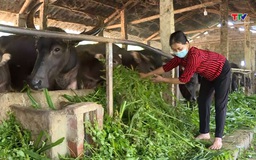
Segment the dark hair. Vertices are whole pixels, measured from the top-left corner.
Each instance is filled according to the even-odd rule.
[[[170,35],[169,44],[170,46],[174,44],[175,43],[179,43],[186,44],[186,42],[189,42],[185,34],[181,31],[177,31],[175,32]]]

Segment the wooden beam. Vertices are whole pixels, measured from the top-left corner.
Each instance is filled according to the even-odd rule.
[[[215,14],[220,15],[220,11],[215,9],[206,9],[208,13],[211,13]]]
[[[101,5],[106,7],[111,8],[116,10],[116,7],[114,6],[109,5],[95,0],[91,0],[92,2],[98,4],[96,5]]]
[[[39,28],[40,30],[44,30],[47,26],[47,20],[46,15],[47,17],[48,3],[50,1],[46,0],[41,0],[39,1],[44,3],[40,6],[39,11]]]
[[[209,28],[200,29],[196,30],[188,31],[183,32],[187,35],[191,34],[200,33],[201,35],[202,32],[214,30],[219,29],[219,27],[211,27]],[[159,40],[160,38],[161,37],[156,37],[151,40]]]
[[[190,12],[180,17],[176,20],[175,19],[175,24],[180,22],[188,18],[189,17],[190,17],[195,14],[197,13],[195,12]],[[144,43],[151,40],[152,39],[159,35],[160,32],[158,31],[156,32],[147,38],[143,41]]]
[[[220,29],[220,27],[216,27],[217,24],[215,24],[213,25],[208,28],[201,29],[189,31],[185,31],[184,33],[188,35],[191,34],[193,34],[198,33],[198,34],[190,38],[192,39],[196,37],[200,34],[201,34],[206,31],[208,31]],[[234,27],[244,26],[243,25],[243,24],[235,24]],[[160,37],[154,37],[156,38],[152,38],[151,40],[160,40]],[[248,25],[252,26],[254,23],[249,23]]]
[[[253,65],[252,67],[253,61],[256,59],[252,59],[251,44],[251,37],[250,26],[248,25],[250,21],[250,17],[248,15],[245,20],[245,22],[246,22],[248,23],[244,23],[245,32],[243,33],[245,33],[244,36],[245,37],[244,40],[244,58],[246,66],[244,66],[248,69],[249,69],[254,70],[255,68],[253,69]]]
[[[182,9],[175,10],[173,11],[175,15],[176,14],[186,12],[193,10],[194,10],[206,7],[206,6],[210,6],[215,5],[221,2],[219,1],[221,0],[216,0],[212,2],[208,2],[193,6],[184,8]],[[137,24],[145,22],[154,20],[160,18],[160,14],[144,18],[130,22],[130,24]],[[120,24],[116,24],[116,25],[107,26],[106,29],[110,29],[119,28],[122,26]]]
[[[87,13],[80,11],[71,9],[66,7],[54,5],[53,4],[49,4],[48,7],[58,8],[59,9],[63,10],[70,11],[79,15],[82,15],[83,17],[87,17],[90,18],[94,16],[92,15],[91,15],[88,13]]]
[[[215,41],[210,41],[196,42],[195,41],[191,42],[190,43],[194,45],[198,45],[211,44],[220,44],[220,41],[218,40],[213,40]],[[237,39],[229,39],[229,42],[240,42],[245,39],[239,39],[241,38]],[[255,38],[254,40],[256,40]]]
[[[58,0],[49,0],[49,3],[53,3],[57,1]]]
[[[221,15],[220,20],[221,20],[220,37],[220,50],[221,54],[223,54],[228,60],[229,58],[229,47],[228,30],[228,16],[229,18],[228,6],[229,0],[222,0],[222,2],[220,6],[220,11]]]
[[[157,19],[161,18],[160,17],[159,13],[158,15],[156,15],[144,18],[137,20],[135,20],[129,23],[133,24],[137,24],[145,22],[150,21]]]
[[[185,20],[190,17],[196,14],[198,12],[190,12],[180,17],[176,20],[175,19],[175,24]]]
[[[201,29],[190,31],[185,31],[184,33],[188,35],[188,34],[192,34],[202,32],[214,30],[219,29],[219,27],[214,27],[212,28],[207,28]]]
[[[126,13],[126,9],[124,9],[122,10],[120,16],[121,14],[121,39],[127,39],[128,38],[127,31],[127,22]],[[127,49],[127,45],[123,44],[122,43],[122,48],[123,48]]]
[[[149,41],[159,35],[160,32],[158,31],[156,32],[144,40],[144,43]]]
[[[121,26],[121,24],[114,24],[116,25],[106,26],[105,29],[111,29],[120,28]]]
[[[213,0],[215,1],[203,3],[198,5],[193,6],[184,8],[182,9],[175,10],[173,11],[175,15],[176,14],[177,14],[190,11],[193,10],[194,10],[206,7],[215,5],[220,3],[222,1],[218,0]],[[145,22],[150,21],[156,19],[157,19],[161,16],[159,15],[153,15],[155,16],[151,16],[149,17],[143,18],[139,20],[132,21],[131,24],[136,24]]]
[[[133,1],[135,0],[129,0],[128,2],[123,5],[121,9],[117,10],[107,18],[104,20],[104,24],[106,24],[110,22],[114,17],[119,16],[121,16],[119,14],[121,10],[122,10],[128,6],[129,5],[135,2]]]
[[[26,10],[27,8],[33,0],[26,0],[19,12],[19,14],[23,14]]]
[[[20,27],[25,27],[26,25],[26,16],[28,15],[25,15],[25,11],[26,11],[28,7],[31,3],[33,0],[26,0],[22,7],[21,8],[19,12],[16,16],[16,25]]]

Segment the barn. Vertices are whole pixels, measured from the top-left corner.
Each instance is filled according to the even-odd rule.
[[[225,159],[256,158],[256,140],[253,134],[256,124],[256,69],[256,0],[107,0],[16,0],[12,1],[0,0],[0,90],[1,94],[0,131],[0,159],[122,159]],[[178,30],[186,36],[185,43],[180,39],[171,44],[170,35]],[[6,139],[22,139],[21,142],[14,141],[12,147],[7,147]],[[195,139],[195,134],[207,134],[207,138]],[[202,121],[209,123],[206,129],[202,131]],[[208,111],[201,112],[203,104],[209,106]],[[183,58],[178,56],[184,49],[188,51]],[[203,93],[204,88],[209,88],[210,84],[213,89],[208,89],[207,96]],[[11,129],[19,133],[17,137],[12,136]],[[192,74],[191,64],[198,65]],[[195,54],[198,59],[187,60]],[[222,127],[224,131],[217,131],[223,122]],[[224,74],[224,67],[228,68],[228,73]],[[249,149],[245,154],[241,149]],[[217,109],[221,106],[222,110]]]

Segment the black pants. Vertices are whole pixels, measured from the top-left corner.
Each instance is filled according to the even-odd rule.
[[[215,90],[215,109],[216,113],[215,118],[216,128],[215,133],[215,137],[219,137],[222,138],[225,123],[226,111],[228,99],[229,90],[231,81],[231,69],[228,60],[226,60],[221,73],[216,79],[212,81],[208,81],[207,79],[203,78],[202,77],[201,83],[198,100],[199,113],[200,127],[199,132],[202,133],[209,133],[210,129],[209,127],[210,117],[210,108],[212,100],[212,95]]]

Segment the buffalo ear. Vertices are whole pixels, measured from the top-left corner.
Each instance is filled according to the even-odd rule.
[[[105,58],[103,54],[99,53],[97,53],[97,55],[96,53],[94,57],[99,60],[104,60]]]

